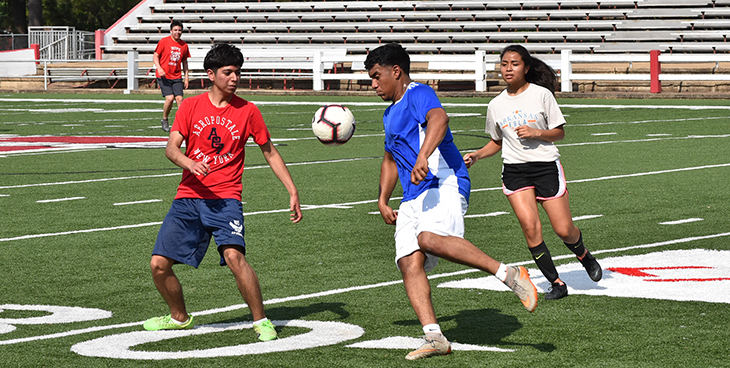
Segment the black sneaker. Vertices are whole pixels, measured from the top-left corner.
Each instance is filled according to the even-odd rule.
[[[601,267],[595,258],[588,251],[585,257],[580,261],[583,266],[591,279],[597,283],[602,277],[602,271]]]
[[[169,124],[168,119],[161,119],[161,127],[163,131],[168,132],[170,131],[170,128]]]
[[[545,294],[544,298],[547,300],[556,300],[567,296],[568,292],[567,285],[556,282],[557,283],[552,283],[550,288],[548,289],[548,293]]]

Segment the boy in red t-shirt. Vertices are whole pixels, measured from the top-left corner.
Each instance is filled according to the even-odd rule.
[[[222,265],[228,265],[235,277],[239,290],[250,309],[254,320],[254,329],[262,341],[277,339],[276,330],[265,314],[260,286],[256,274],[245,258],[244,225],[241,199],[243,171],[246,141],[250,138],[259,145],[267,162],[290,194],[291,221],[297,224],[302,218],[298,192],[284,161],[270,139],[270,135],[257,106],[236,96],[243,56],[237,47],[221,43],[210,50],[204,60],[204,67],[213,85],[209,92],[184,100],[178,110],[165,151],[167,158],[183,169],[183,176],[173,203],[160,228],[150,264],[154,283],[169,306],[171,314],[146,320],[143,327],[148,330],[186,329],[194,327],[193,316],[187,313],[181,286],[172,269],[173,264],[182,263],[198,267],[206,252],[211,236],[215,238]],[[187,147],[185,153],[180,151],[183,141]]]
[[[156,68],[156,77],[165,101],[163,108],[163,117],[161,121],[162,129],[168,133],[170,130],[168,118],[174,100],[180,107],[183,97],[183,86],[186,90],[189,85],[188,65],[187,60],[190,56],[189,48],[185,42],[181,40],[182,28],[182,23],[176,20],[171,22],[170,29],[170,36],[162,38],[158,43],[153,55],[153,62]]]

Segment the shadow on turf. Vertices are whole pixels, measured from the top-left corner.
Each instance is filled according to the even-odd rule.
[[[346,319],[351,315],[344,307],[347,303],[318,303],[300,307],[286,307],[266,308],[266,313],[268,318],[276,320],[290,320],[299,319],[303,317],[321,313],[333,313],[339,316],[339,319]],[[241,317],[215,322],[216,323],[231,323],[252,320],[252,316],[249,314]]]
[[[550,352],[557,349],[553,344],[546,343],[530,344],[504,341],[502,340],[523,327],[516,317],[510,315],[502,314],[498,309],[480,309],[476,310],[464,310],[453,316],[439,318],[439,322],[456,321],[457,327],[443,331],[444,335],[452,342],[477,345],[507,347],[512,346],[525,346],[534,348],[542,352]],[[420,322],[416,320],[405,320],[394,322],[398,325],[409,326],[420,326]]]

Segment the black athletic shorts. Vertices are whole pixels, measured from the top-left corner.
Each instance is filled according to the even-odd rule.
[[[158,78],[157,80],[161,90],[163,97],[170,95],[179,96],[183,96],[184,85],[182,79],[172,79],[172,80],[164,78]]]
[[[502,173],[503,191],[507,196],[520,191],[528,189],[534,189],[537,200],[548,200],[561,197],[566,191],[566,183],[564,173],[559,159],[553,162],[534,162],[519,164],[504,164]]]

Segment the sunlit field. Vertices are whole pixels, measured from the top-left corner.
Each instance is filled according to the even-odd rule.
[[[566,138],[558,143],[568,183],[572,213],[588,247],[604,267],[604,279],[594,284],[543,218],[545,240],[571,295],[555,302],[541,299],[549,286],[532,261],[519,225],[501,189],[501,160],[496,157],[481,161],[471,168],[472,190],[465,237],[495,258],[509,264],[527,266],[541,295],[536,312],[529,314],[514,295],[488,275],[443,260],[431,274],[434,305],[444,333],[454,344],[453,354],[410,363],[403,357],[420,343],[421,328],[409,304],[394,262],[393,227],[383,224],[376,203],[383,148],[382,114],[387,104],[374,97],[326,97],[244,96],[258,105],[299,190],[304,212],[302,223],[290,224],[287,192],[268,167],[257,145],[248,143],[243,194],[247,258],[259,275],[268,316],[275,322],[281,339],[261,344],[252,329],[252,318],[228,269],[219,266],[214,242],[199,269],[181,265],[175,268],[197,326],[194,330],[147,332],[141,327],[144,319],[169,313],[152,281],[148,265],[157,232],[175,194],[182,172],[164,157],[165,134],[160,128],[162,97],[141,95],[1,94],[0,99],[0,350],[1,367],[188,367],[423,367],[712,367],[727,366],[730,304],[730,102],[719,100],[558,100],[567,119]],[[487,98],[442,98],[457,145],[464,153],[481,148],[489,140],[484,131]],[[351,108],[357,120],[355,137],[337,148],[320,144],[311,133],[311,118],[318,106],[338,102]],[[397,209],[401,189],[397,189],[390,204]]]

